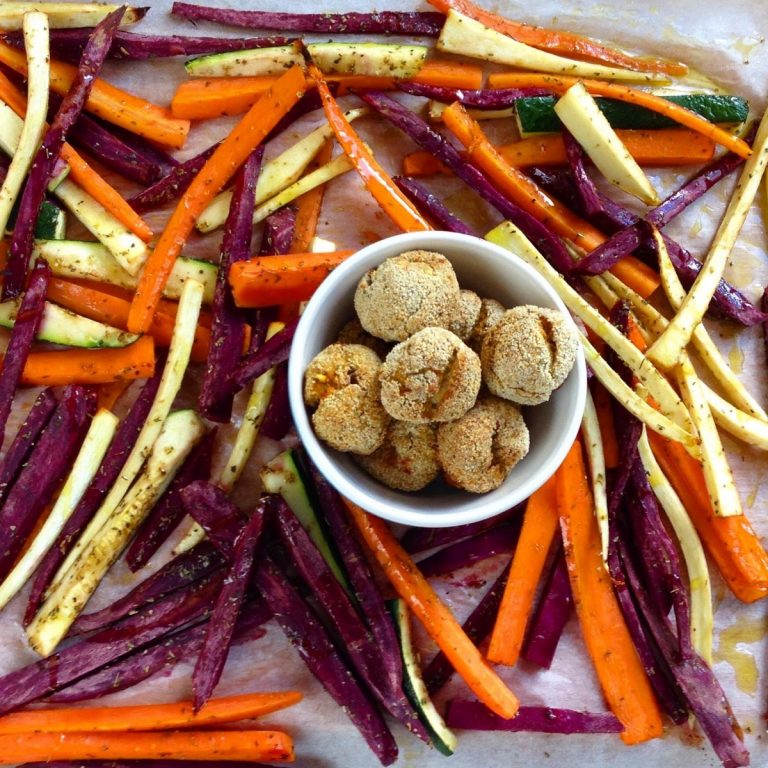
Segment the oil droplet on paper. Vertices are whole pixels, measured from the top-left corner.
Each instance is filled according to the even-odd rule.
[[[719,643],[714,655],[715,661],[724,661],[731,665],[734,670],[737,687],[743,692],[752,695],[756,694],[758,681],[758,672],[756,660],[751,652],[738,647],[739,645],[756,643],[763,639],[768,632],[765,620],[757,620],[741,622],[725,629],[719,634]]]
[[[729,366],[734,373],[738,374],[742,373],[743,368],[744,356],[743,352],[737,343],[734,343],[731,348],[728,354],[728,360]]]

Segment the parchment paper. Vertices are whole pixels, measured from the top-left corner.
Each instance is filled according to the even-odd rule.
[[[766,107],[768,56],[763,36],[768,25],[768,11],[763,3],[746,0],[718,3],[687,0],[665,3],[538,0],[535,4],[503,2],[490,7],[522,20],[585,33],[645,53],[678,57],[732,91],[749,97],[756,113]],[[617,766],[635,768],[653,765],[705,768],[719,763],[695,729],[669,728],[663,739],[628,749],[616,736],[557,736],[528,734],[462,733],[456,754],[447,760],[393,724],[401,749],[400,768],[527,766]],[[295,688],[304,692],[305,700],[291,710],[265,717],[265,725],[287,728],[296,741],[297,766],[367,768],[378,764],[351,723],[318,685],[273,623],[264,638],[232,650],[217,694]],[[745,731],[754,766],[768,766],[765,731],[766,602],[746,607],[732,597],[712,569],[716,613],[715,670]],[[585,652],[577,624],[570,621],[550,671],[543,671],[522,663],[517,669],[500,671],[525,703],[601,711],[606,708]],[[395,232],[352,173],[329,187],[319,233],[348,248]],[[728,267],[728,276],[754,300],[768,280],[765,233],[761,213],[765,201],[762,191]],[[768,459],[726,438],[746,512],[763,538],[768,532]],[[105,71],[111,80],[161,104],[169,102],[177,83],[186,77],[180,59],[149,63],[109,63]],[[714,335],[761,402],[768,403],[762,333],[721,325]],[[669,228],[692,252],[703,256],[720,217],[730,185],[721,184]],[[465,617],[507,560],[501,557],[441,579],[437,586],[461,620]],[[190,664],[182,663],[169,676],[152,679],[125,692],[102,699],[102,704],[168,701],[190,696]],[[27,595],[23,594],[0,615],[0,673],[34,660],[18,621]],[[235,36],[254,33],[173,19],[167,13],[170,0],[149,0],[152,11],[134,30],[145,33],[212,34]],[[400,157],[412,147],[402,134],[369,117],[355,124],[385,164],[396,172]],[[440,182],[450,204],[482,232],[499,219],[454,179]],[[372,10],[369,0],[326,0],[326,4],[219,0],[216,5],[273,10],[310,11]],[[100,608],[128,590],[134,579],[119,563],[96,593],[88,609]],[[193,127],[187,146],[177,155],[183,160],[223,135],[233,120],[224,119]],[[302,135],[321,120],[314,115],[291,128],[267,151],[269,156]],[[216,258],[218,237],[194,238],[187,252]],[[652,177],[664,191],[675,187],[688,173]],[[252,466],[239,492],[241,499],[254,492],[256,473]],[[281,446],[265,439],[259,447],[257,462],[275,453]],[[440,698],[470,694],[455,678]],[[414,10],[407,0],[393,0],[377,10]],[[169,557],[167,546],[140,575],[142,579]],[[147,215],[148,222],[159,229],[168,212]],[[420,640],[425,659],[435,651],[421,633]],[[511,126],[494,127],[499,139],[513,135]]]

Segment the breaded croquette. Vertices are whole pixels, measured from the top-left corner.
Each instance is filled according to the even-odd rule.
[[[575,331],[559,311],[525,304],[508,310],[497,324],[487,333],[482,345],[481,354],[483,378],[488,388],[493,394],[519,404],[536,405],[547,401],[551,395],[565,380],[575,362],[579,342]]]
[[[423,489],[439,475],[440,467],[437,457],[437,429],[435,424],[421,424],[392,420],[388,428],[382,445],[370,455],[358,457],[357,461],[369,474],[390,488],[406,491],[415,491]]]
[[[461,340],[466,342],[472,334],[479,319],[482,305],[482,300],[475,292],[467,289],[461,289],[455,317],[449,326],[449,330],[456,334]]]
[[[499,487],[504,481],[513,467],[529,452],[529,433],[520,410],[511,403],[491,395],[482,395],[474,407],[458,420],[438,425],[438,457],[447,482],[462,489],[475,493],[484,493]]]
[[[336,343],[324,348],[310,363],[305,373],[304,390],[304,399],[308,406],[316,406],[326,397],[352,384],[357,384],[364,390],[369,390],[377,378],[381,364],[381,359],[373,350],[360,344],[340,344]]]
[[[431,326],[449,328],[457,312],[460,290],[453,267],[446,257],[438,253],[418,250],[403,253],[390,258],[364,276],[357,287],[354,298],[354,306],[363,328],[374,336],[389,341],[403,341],[416,332]]]
[[[399,344],[387,355],[380,373],[382,403],[393,418],[422,423],[432,421],[441,422],[459,418],[474,405],[481,383],[481,366],[478,356],[455,335],[446,329],[431,327],[418,332]]]

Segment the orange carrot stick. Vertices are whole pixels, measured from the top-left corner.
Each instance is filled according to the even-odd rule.
[[[315,236],[321,207],[327,185],[320,185],[299,197],[295,202],[296,214],[294,232],[290,253],[302,253],[310,250],[312,240]],[[318,153],[313,161],[307,169],[307,173],[315,170],[330,161],[332,153],[333,144],[330,138]]]
[[[614,593],[611,580],[602,560],[600,538],[580,441],[576,440],[556,475],[556,492],[568,570],[578,617],[586,645],[605,697],[611,709],[624,727],[621,737],[629,745],[662,736],[663,728],[660,712],[642,664],[637,654]]]
[[[664,167],[706,163],[714,156],[715,142],[686,128],[669,128],[654,130],[616,130],[617,134],[637,162],[642,166]],[[556,134],[541,134],[496,147],[499,153],[509,165],[518,168],[533,166],[560,166],[568,163],[562,135]],[[410,176],[420,176],[451,172],[433,154],[420,149],[403,157],[403,173]]]
[[[74,732],[149,731],[194,727],[203,727],[254,718],[294,705],[302,699],[302,694],[297,691],[253,693],[211,699],[196,713],[191,701],[134,706],[50,709],[13,713],[0,717],[0,735],[33,732]]]
[[[431,230],[430,225],[403,194],[374,157],[372,153],[354,130],[333,96],[323,75],[305,51],[307,58],[307,73],[319,92],[328,123],[332,128],[341,148],[353,163],[364,184],[382,209],[392,220],[395,225],[405,232]]]
[[[660,59],[630,56],[616,49],[603,45],[592,39],[569,32],[554,30],[513,21],[479,7],[469,0],[427,0],[436,8],[446,14],[452,9],[472,18],[493,29],[528,45],[570,57],[595,61],[635,71],[662,73],[677,76],[686,74],[689,68],[683,63]]]
[[[404,156],[402,162],[402,172],[404,176],[417,177],[439,174],[452,174],[451,170],[433,154],[425,150],[416,150]]]
[[[519,540],[515,550],[507,583],[491,637],[487,658],[492,662],[511,666],[517,662],[523,642],[526,627],[533,605],[536,592],[558,524],[557,500],[554,477],[531,495],[528,501]]]
[[[108,383],[102,384],[97,387],[97,408],[101,408],[112,411],[117,400],[118,400],[131,384],[130,380],[118,380]]]
[[[614,99],[637,105],[666,116],[679,124],[705,136],[729,149],[741,157],[748,158],[752,150],[745,141],[731,134],[697,114],[689,110],[652,93],[623,85],[587,79],[582,80],[569,76],[532,73],[503,72],[489,75],[488,88],[506,88],[537,87],[546,88],[556,93],[563,93],[578,81],[582,82],[590,94]]]
[[[25,96],[9,78],[0,70],[0,100],[4,101],[18,116],[25,117],[27,101]]]
[[[483,70],[480,66],[448,60],[432,59],[424,63],[420,69],[413,77],[401,80],[407,82],[442,87],[472,89],[478,89],[482,87],[483,77]],[[356,75],[330,74],[325,76],[326,82],[338,84],[338,92],[340,96],[354,88],[366,88],[380,90],[393,90],[396,86],[398,79],[391,77]]]
[[[200,119],[210,119],[227,115],[235,115],[246,111],[257,102],[259,98],[271,88],[277,78],[272,76],[252,77],[226,77],[194,79],[180,83],[171,103],[171,111],[174,117],[191,120]]]
[[[522,172],[508,164],[490,142],[479,125],[459,102],[455,102],[443,111],[443,119],[446,125],[465,146],[472,161],[515,203],[557,233],[588,252],[594,249],[606,240],[605,236],[590,224],[576,215],[560,202],[548,196]],[[635,290],[646,298],[660,286],[660,278],[652,269],[633,257],[626,257],[611,270],[618,277],[631,284]]]
[[[344,260],[353,254],[354,250],[341,250],[328,253],[302,253],[277,256],[257,257],[232,264],[229,275],[229,280],[235,302],[239,307],[248,308],[264,307],[308,300],[327,275]]]
[[[126,327],[130,306],[130,299],[99,291],[93,288],[58,278],[50,278],[47,296],[49,300],[83,316],[120,328]],[[172,313],[159,311],[155,314],[149,333],[155,340],[157,346],[166,348],[170,347],[175,319],[175,308]],[[210,329],[198,324],[192,348],[192,359],[196,362],[206,362],[210,343]]]
[[[172,118],[167,111],[147,101],[115,87],[103,79],[97,78],[94,82],[90,96],[86,105],[87,110],[100,117],[131,132],[157,142],[179,149],[184,145],[190,126],[189,121]],[[50,60],[50,89],[61,95],[65,95],[70,89],[75,77],[76,67],[67,63]],[[26,75],[27,66],[25,54],[0,40],[0,62],[17,72]]]
[[[65,144],[61,151],[61,156],[68,164],[70,168],[70,176],[78,185],[95,199],[120,222],[145,242],[149,242],[153,236],[152,230],[117,191],[107,182],[69,145]]]
[[[384,521],[369,514],[350,502],[345,501],[355,525],[392,585],[423,624],[426,630],[473,692],[487,707],[500,716],[508,719],[514,717],[518,709],[518,700],[488,664],[458,623],[451,612],[439,598],[411,558],[402,548]]]
[[[131,231],[146,242],[152,239],[153,234],[150,228],[117,191],[92,168],[76,151],[70,144],[64,143],[60,155],[69,165],[71,178],[78,183],[81,187]],[[0,71],[0,99],[4,101],[22,118],[26,115],[26,98],[17,87]]]
[[[150,378],[154,373],[155,364],[154,343],[152,336],[143,336],[131,345],[116,349],[72,349],[38,352],[31,352],[28,357],[21,378],[21,383],[25,385],[44,386],[54,386],[80,383],[87,385],[108,383],[120,379]]]
[[[302,97],[305,89],[305,79],[300,67],[294,66],[279,78],[275,84],[243,118],[220,144],[187,189],[174,211],[154,250],[144,265],[129,315],[128,328],[134,332],[146,332],[149,328],[164,286],[175,261],[200,214],[284,114]]]
[[[649,430],[648,435],[654,455],[683,503],[708,553],[715,563],[722,577],[739,600],[748,603],[764,598],[768,593],[768,556],[758,536],[745,515],[721,517],[715,515],[706,486],[701,465],[687,453],[680,444],[657,435]]]
[[[180,84],[171,102],[171,114],[176,118],[191,120],[211,119],[227,115],[235,115],[247,111],[276,81],[276,76],[232,76],[230,77],[196,78]],[[407,82],[455,88],[477,89],[482,86],[483,71],[480,66],[452,61],[435,59],[426,62],[415,76],[406,80]],[[336,84],[340,96],[355,88],[370,88],[378,90],[391,90],[395,88],[397,80],[391,77],[380,77],[357,75],[331,74],[326,76],[326,82]]]
[[[278,761],[294,761],[293,745],[289,735],[279,731],[231,731],[186,731],[90,733],[85,732],[63,733],[28,733],[0,735],[0,751],[9,763],[58,760],[114,760],[137,759],[213,760]]]
[[[425,62],[418,72],[412,77],[407,79],[407,82],[444,87],[475,90],[482,88],[483,76],[483,68],[477,65],[449,60],[432,59]]]
[[[642,166],[662,167],[706,163],[714,156],[715,144],[712,140],[688,129],[682,128],[670,128],[654,130],[616,130],[617,134],[635,160]],[[564,143],[561,134],[545,134],[530,137],[498,147],[499,152],[511,166],[524,167],[535,165],[565,165],[567,161]]]
[[[600,382],[594,381],[591,386],[600,429],[606,468],[611,469],[618,467],[620,463],[620,453],[615,426],[614,413],[612,405],[613,398]]]

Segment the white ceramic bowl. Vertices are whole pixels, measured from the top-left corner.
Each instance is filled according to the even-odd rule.
[[[579,430],[586,397],[586,367],[581,347],[574,367],[565,382],[545,404],[522,409],[530,432],[530,452],[512,471],[500,488],[484,494],[473,494],[436,483],[421,492],[406,492],[390,489],[374,479],[355,463],[351,456],[331,449],[315,436],[303,397],[303,376],[309,363],[321,350],[335,341],[342,326],[354,317],[353,298],[358,283],[364,274],[390,257],[409,250],[422,249],[442,253],[452,262],[462,288],[472,289],[482,297],[495,298],[508,307],[529,304],[558,309],[570,320],[570,316],[558,296],[535,270],[513,254],[496,245],[475,237],[445,232],[430,231],[397,235],[364,247],[332,272],[321,285],[308,303],[297,328],[290,355],[288,380],[290,404],[297,432],[310,457],[328,480],[339,492],[369,512],[393,522],[422,527],[443,527],[470,523],[496,515],[526,499],[552,475],[563,460]]]

